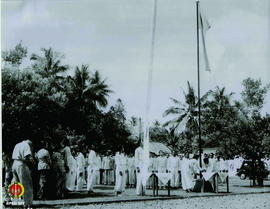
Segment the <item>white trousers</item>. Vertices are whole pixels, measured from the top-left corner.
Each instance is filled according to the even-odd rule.
[[[71,191],[74,191],[75,189],[75,185],[77,176],[76,173],[77,173],[76,170],[73,169],[69,171],[67,175],[66,184],[67,189]]]
[[[100,172],[102,172],[98,169],[97,171],[96,169],[96,177],[95,184],[100,184]]]
[[[96,175],[96,171],[93,167],[89,166],[87,168],[87,191],[93,191],[93,189],[95,182]]]
[[[142,183],[142,170],[139,171],[141,172],[136,171],[136,194],[138,195],[142,195],[144,193],[145,189]]]
[[[28,167],[28,166],[23,163],[16,160],[15,160],[12,167],[12,171],[13,173],[14,179],[16,182],[20,182],[23,185],[24,189],[24,194],[23,196],[25,205],[32,205],[33,199],[33,189],[31,173]]]
[[[77,170],[77,176],[76,174],[77,178],[77,182],[76,189],[77,191],[82,190],[85,180],[84,181],[85,176],[84,175],[84,171],[80,170]]]
[[[124,170],[122,169],[116,168],[116,175],[115,190],[117,192],[123,192],[125,191],[126,181],[126,174]],[[122,175],[120,175],[120,172],[122,172]]]
[[[135,185],[135,172],[134,168],[129,168],[128,171],[128,181],[129,179],[128,183],[131,185]]]
[[[158,173],[166,173],[166,167],[159,167],[158,169]],[[164,186],[164,185],[159,179],[158,182],[159,186]]]
[[[171,174],[172,172],[171,185],[170,183],[171,187],[179,187],[179,174],[178,170],[170,170]]]
[[[184,190],[191,189],[194,187],[194,184],[192,176],[189,172],[190,171],[186,171],[182,169],[181,172],[181,177],[182,187]]]

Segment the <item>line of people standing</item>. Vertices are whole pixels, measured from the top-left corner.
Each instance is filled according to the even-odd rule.
[[[136,195],[143,195],[142,185],[151,188],[152,185],[151,178],[146,181],[143,175],[151,173],[171,173],[171,187],[176,188],[182,187],[185,191],[190,191],[194,185],[194,179],[201,171],[214,170],[228,170],[227,161],[220,158],[216,159],[212,156],[208,157],[210,162],[204,162],[203,168],[199,167],[198,156],[194,155],[192,159],[188,154],[184,156],[177,153],[170,154],[166,154],[160,151],[158,155],[151,153],[150,157],[150,161],[147,167],[144,161],[143,149],[140,147],[135,150],[134,155],[128,156],[124,154],[124,150],[113,155],[109,150],[104,156],[96,153],[91,147],[70,146],[67,141],[54,145],[50,145],[45,141],[41,142],[41,148],[33,154],[32,143],[29,139],[16,144],[12,154],[13,166],[10,162],[6,170],[7,179],[5,185],[9,185],[13,175],[13,181],[21,182],[24,186],[26,191],[24,197],[25,204],[32,205],[33,198],[42,200],[51,199],[63,199],[68,192],[77,191],[87,191],[89,194],[94,192],[94,186],[98,184],[115,185],[115,193],[120,194],[124,191],[126,187],[136,187]],[[162,188],[166,186],[159,180],[159,186]]]

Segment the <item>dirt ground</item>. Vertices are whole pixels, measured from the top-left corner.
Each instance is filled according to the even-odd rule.
[[[152,201],[132,202],[122,203],[100,204],[96,204],[81,206],[64,207],[62,208],[75,209],[143,209],[154,209],[152,208],[159,209],[270,209],[270,193],[267,194],[257,194],[237,195],[233,195],[218,197],[206,197],[190,198],[174,200],[160,200]]]

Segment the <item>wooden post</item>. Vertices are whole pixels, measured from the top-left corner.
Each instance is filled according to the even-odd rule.
[[[152,180],[153,194],[154,197],[155,195],[155,177],[153,173],[151,176]]]
[[[213,186],[214,188],[213,187],[215,194],[216,192],[216,174],[214,174],[213,179]]]
[[[158,177],[156,175],[156,190],[157,188],[156,193],[158,197],[158,191],[159,187],[158,182]]]
[[[170,196],[170,186],[171,180],[169,180],[168,183],[168,196]]]
[[[229,177],[228,175],[226,179],[227,185],[227,193],[229,193]]]
[[[217,192],[218,193],[219,192],[218,189],[218,172],[217,175],[216,179],[217,178],[216,184]]]

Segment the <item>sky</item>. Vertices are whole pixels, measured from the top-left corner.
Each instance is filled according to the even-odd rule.
[[[89,64],[91,70],[99,70],[111,88],[114,92],[109,98],[109,105],[114,105],[117,99],[121,98],[125,106],[128,117],[135,116],[144,118],[146,105],[147,78],[149,69],[153,8],[153,0],[24,0],[2,0],[1,29],[1,41],[2,49],[12,48],[21,40],[30,53],[39,53],[41,48],[51,47],[55,50],[65,54],[63,62],[70,65],[73,70],[76,65]],[[235,92],[234,99],[239,99],[242,88],[241,82],[248,77],[262,80],[264,86],[270,79],[270,0],[200,0],[201,7],[211,26],[207,33],[206,41],[211,72],[207,72],[201,67],[201,94],[218,86],[225,86],[228,92]],[[196,37],[196,8],[195,0],[157,0],[157,19],[154,58],[153,81],[150,114],[150,120],[165,120],[162,115],[165,110],[172,105],[170,97],[176,98],[183,101],[183,91],[187,89],[187,80],[191,83],[193,87],[197,90]],[[268,93],[264,107],[263,113],[270,112],[270,94]]]

